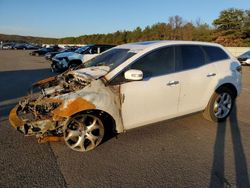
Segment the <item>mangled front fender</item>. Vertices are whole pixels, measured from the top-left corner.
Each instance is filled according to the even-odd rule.
[[[52,81],[54,81],[58,78],[55,76],[51,77],[49,77],[45,79],[38,81],[37,82],[32,85],[34,86],[40,86],[48,83]]]
[[[56,114],[59,110],[59,109],[63,107],[67,113],[61,113],[61,116],[70,116],[81,111],[88,110],[98,110],[103,111],[107,113],[112,116],[115,121],[116,125],[116,131],[119,133],[124,131],[124,130],[121,117],[120,108],[121,110],[120,99],[120,90],[119,86],[110,87],[106,87],[103,82],[99,79],[98,80],[94,80],[88,85],[84,88],[75,92],[63,95],[57,96],[56,98],[64,101],[64,105],[55,110]],[[87,107],[81,110],[80,109],[84,107]],[[67,112],[70,111],[70,113]],[[78,107],[80,106],[81,108]]]
[[[120,86],[105,86],[104,82],[99,77],[104,75],[108,71],[107,67],[92,67],[81,70],[69,71],[64,74],[49,78],[38,82],[33,85],[38,88],[38,91],[32,93],[28,96],[22,99],[16,107],[12,109],[9,115],[9,120],[12,126],[26,135],[35,135],[40,138],[46,136],[62,135],[63,131],[63,127],[69,118],[80,112],[88,113],[95,110],[98,112],[104,112],[110,115],[114,119],[116,130],[119,133],[124,131],[120,111],[121,107],[120,100]]]
[[[93,109],[97,108],[91,103],[80,97],[76,98],[71,101],[66,101],[52,112],[55,118],[56,117],[64,117],[66,118],[72,116],[72,115],[82,111]]]

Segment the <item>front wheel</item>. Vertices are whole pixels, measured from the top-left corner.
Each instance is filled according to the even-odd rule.
[[[60,70],[53,62],[51,65],[51,71],[56,73],[60,72]]]
[[[223,88],[219,88],[212,96],[203,114],[205,118],[211,121],[216,122],[220,122],[225,121],[225,119],[229,116],[234,104],[236,96],[234,94],[230,89],[226,87],[221,87]]]
[[[69,69],[73,69],[73,70],[79,65],[75,63],[71,63],[69,66]]]
[[[90,114],[77,114],[69,119],[67,123],[65,124],[64,129],[64,139],[67,146],[76,151],[85,152],[91,150],[95,148],[100,144],[103,139],[104,135],[104,126],[100,118],[94,115]]]

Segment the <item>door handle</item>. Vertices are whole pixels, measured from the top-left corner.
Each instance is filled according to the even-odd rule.
[[[208,77],[216,76],[216,73],[208,73],[207,76]]]
[[[169,81],[167,84],[168,86],[175,85],[179,84],[179,81]]]

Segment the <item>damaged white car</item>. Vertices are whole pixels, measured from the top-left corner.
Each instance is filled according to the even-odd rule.
[[[230,113],[236,97],[241,91],[241,68],[239,62],[219,45],[210,43],[175,41],[152,41],[120,45],[107,51],[77,68],[57,76],[40,81],[34,84],[34,92],[20,101],[18,105],[10,111],[9,120],[13,127],[26,135],[35,135],[40,142],[64,140],[67,146],[76,151],[88,151],[93,149],[97,146],[111,133],[120,133],[126,130],[195,112],[202,111],[206,118],[215,122],[225,120]]]

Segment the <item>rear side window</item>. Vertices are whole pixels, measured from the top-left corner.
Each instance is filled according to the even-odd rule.
[[[229,59],[229,57],[221,48],[212,46],[205,46],[201,47],[203,48],[207,55],[207,59],[208,63],[224,60]]]
[[[185,70],[192,69],[199,67],[205,64],[205,56],[200,46],[192,45],[184,45],[180,46],[176,46],[176,69],[177,71],[181,71]]]

